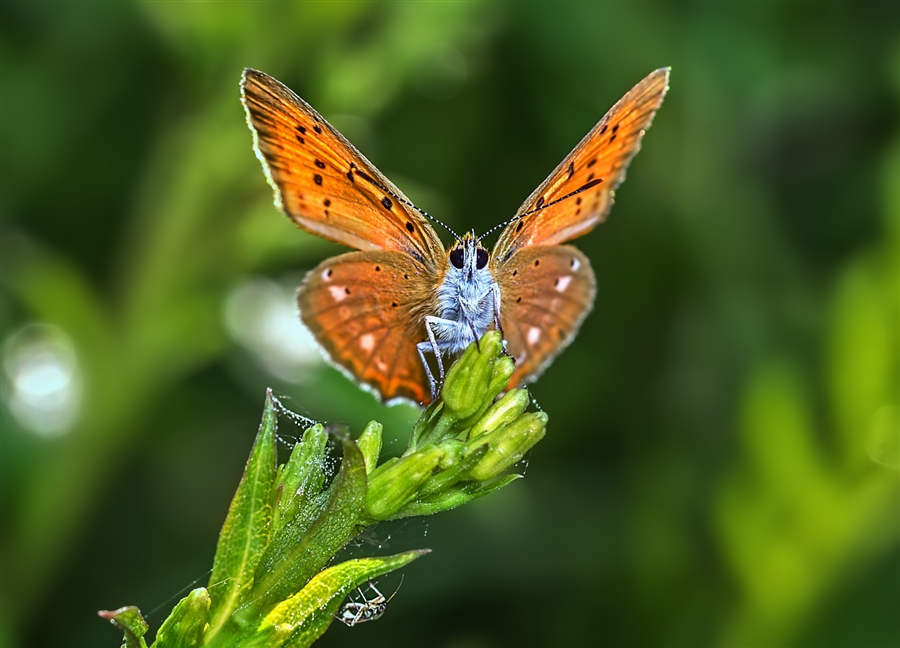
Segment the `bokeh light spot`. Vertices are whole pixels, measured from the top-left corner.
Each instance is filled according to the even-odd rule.
[[[299,382],[311,374],[310,370],[321,363],[322,359],[312,335],[299,319],[294,288],[281,285],[267,278],[255,277],[241,282],[229,294],[226,301],[224,314],[226,327],[233,339],[253,353],[263,367],[281,380]]]
[[[3,367],[2,400],[19,423],[26,429],[45,437],[59,436],[70,429],[80,408],[82,393],[82,386],[75,347],[68,335],[57,327],[45,324],[29,324],[19,329],[7,338],[3,346]]]

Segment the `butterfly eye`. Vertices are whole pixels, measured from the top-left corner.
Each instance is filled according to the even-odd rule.
[[[456,248],[450,252],[449,256],[451,264],[458,269],[463,269],[464,254],[462,248]]]
[[[488,254],[486,250],[482,248],[478,248],[476,252],[476,266],[478,270],[483,269],[487,265],[488,259]]]

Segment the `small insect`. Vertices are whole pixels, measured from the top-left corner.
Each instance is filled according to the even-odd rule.
[[[352,627],[360,623],[375,620],[381,617],[384,613],[388,604],[396,594],[402,584],[402,577],[401,583],[389,598],[385,598],[383,594],[370,581],[369,588],[376,594],[372,599],[368,599],[361,588],[357,588],[362,601],[349,601],[345,603],[339,614],[335,617],[346,625]]]
[[[596,281],[588,259],[576,248],[560,244],[587,233],[607,217],[620,183],[668,89],[669,68],[662,68],[645,77],[608,112],[506,222],[492,253],[482,243],[485,235],[464,234],[446,250],[423,210],[418,208],[313,108],[272,76],[247,68],[241,79],[242,99],[257,155],[274,193],[275,205],[306,231],[360,250],[328,259],[308,274],[297,294],[301,318],[335,366],[385,401],[410,400],[424,405],[434,399],[443,375],[442,355],[456,355],[490,329],[500,330],[516,366],[508,387],[534,380],[572,340],[593,305]],[[437,380],[428,364],[429,354],[437,364]]]

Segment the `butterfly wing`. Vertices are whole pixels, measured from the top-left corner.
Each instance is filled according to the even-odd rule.
[[[515,371],[509,383],[511,387],[534,380],[572,340],[593,304],[596,284],[594,275],[587,257],[573,246],[530,246],[519,251],[507,261],[499,260],[492,265],[492,271],[501,293],[501,323],[508,351],[516,361]]]
[[[275,202],[297,225],[315,234],[360,250],[384,249],[404,252],[427,263],[437,264],[443,257],[443,246],[430,224],[398,189],[348,141],[308,104],[277,80],[259,71],[246,68],[241,80],[242,100],[254,139],[254,148],[274,192]]]
[[[555,245],[583,235],[605,219],[613,202],[615,190],[624,179],[628,164],[639,150],[641,139],[661,104],[668,87],[669,69],[663,68],[653,72],[631,89],[598,123],[563,161],[520,207],[515,218],[504,229],[495,248],[495,255],[501,259],[507,258],[523,247],[531,245]]]
[[[426,404],[430,401],[430,389],[415,343],[426,339],[424,316],[433,306],[429,292],[421,286],[436,285],[438,279],[428,274],[426,267],[411,256],[395,251],[350,252],[328,259],[308,274],[298,292],[298,301],[302,320],[314,335],[331,361],[356,381],[370,388],[384,401],[403,399]]]

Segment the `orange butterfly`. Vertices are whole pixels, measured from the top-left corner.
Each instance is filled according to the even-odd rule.
[[[509,385],[534,380],[572,340],[594,301],[595,279],[588,259],[577,249],[559,244],[584,234],[606,218],[624,174],[668,88],[669,69],[655,70],[627,93],[600,121],[525,202],[503,230],[491,255],[473,233],[459,237],[447,252],[426,216],[346,139],[303,100],[274,78],[249,68],[242,74],[242,98],[258,158],[274,192],[275,202],[300,228],[359,250],[328,259],[308,274],[297,294],[301,317],[335,365],[385,401],[412,400],[427,405],[438,388],[425,354],[433,354],[442,380],[441,354],[456,354],[493,327],[501,330],[517,366]]]

